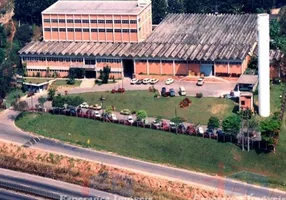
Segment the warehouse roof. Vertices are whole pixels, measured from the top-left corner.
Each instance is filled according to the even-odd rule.
[[[169,14],[151,34],[144,42],[129,44],[131,43],[105,43],[83,42],[33,42],[29,44],[20,51],[21,54],[40,54],[73,55],[113,56],[136,57],[140,57],[144,58],[148,57],[159,58],[175,58],[187,60],[197,60],[212,61],[222,59],[239,60],[243,60],[247,54],[251,51],[256,43],[257,32],[256,27],[257,16],[252,14],[238,15],[224,14],[226,15],[200,14]]]
[[[59,0],[41,13],[46,14],[138,14],[142,9],[143,8],[138,6],[138,1],[123,1],[125,0],[119,1],[101,1],[81,0]]]
[[[283,51],[279,50],[280,49],[273,50],[275,49],[271,49],[269,55],[270,57],[270,61],[281,61],[284,56],[284,55]],[[258,47],[256,47],[255,52],[254,51],[255,56],[258,56]]]

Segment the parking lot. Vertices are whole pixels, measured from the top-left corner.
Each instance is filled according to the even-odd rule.
[[[217,97],[222,96],[225,94],[229,94],[231,90],[233,90],[236,84],[235,82],[205,82],[203,86],[197,86],[195,82],[185,81],[176,81],[175,79],[174,83],[167,85],[166,86],[164,81],[159,81],[158,83],[154,84],[154,87],[160,91],[161,91],[162,87],[166,87],[167,90],[171,89],[169,88],[174,88],[177,96],[180,85],[185,87],[187,94],[187,96],[195,96],[197,92],[198,93],[202,93],[204,97]],[[72,88],[68,89],[68,93],[71,94],[91,92],[102,91],[110,91],[113,89],[117,89],[121,87],[125,88],[125,90],[146,90],[152,85],[148,84],[139,84],[141,85],[133,84],[135,85],[130,84],[130,80],[129,78],[125,78],[122,82],[120,79],[117,83],[111,84],[100,85],[100,86],[97,85],[91,88]],[[60,92],[64,93],[64,90],[60,90]]]

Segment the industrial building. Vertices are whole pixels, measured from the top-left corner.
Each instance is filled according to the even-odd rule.
[[[111,75],[118,79],[123,76],[130,77],[137,74],[176,75],[185,76],[189,75],[220,76],[240,76],[245,70],[257,46],[257,14],[244,14],[240,15],[230,14],[168,14],[164,20],[152,31],[151,1],[100,1],[60,0],[42,12],[44,41],[31,42],[19,51],[22,62],[26,64],[29,77],[38,73],[45,77],[47,72],[52,73],[57,72],[58,76],[63,77],[68,76],[69,68],[81,68],[85,69],[87,77],[97,77],[100,69],[106,66],[111,67]]]

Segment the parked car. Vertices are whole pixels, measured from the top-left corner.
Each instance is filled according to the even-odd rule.
[[[181,122],[178,126],[178,132],[181,133],[185,133],[186,129],[185,125],[182,123]]]
[[[185,133],[191,135],[192,135],[196,134],[196,130],[194,125],[189,125],[186,130]]]
[[[101,117],[101,113],[100,115],[99,111],[94,111],[94,117],[99,118]]]
[[[98,104],[93,104],[95,105],[89,106],[89,109],[97,110],[101,110],[102,108],[102,106]]]
[[[112,113],[108,115],[109,120],[116,121],[118,120],[115,114],[113,113]]]
[[[202,127],[198,127],[197,129],[197,133],[203,135],[204,133],[204,131]]]
[[[143,80],[143,84],[149,84],[151,79],[150,78],[146,78]]]
[[[170,78],[168,78],[165,83],[167,85],[169,85],[173,83],[174,81],[174,79]]]
[[[159,129],[160,129],[160,122],[159,122],[155,120],[151,122],[151,124],[152,128]]]
[[[171,130],[176,130],[177,127],[175,123],[171,121],[170,121],[169,125]]]
[[[131,84],[136,84],[138,81],[138,79],[134,78],[133,78],[130,83]]]
[[[81,108],[89,108],[89,105],[85,102],[84,102],[78,106]]]
[[[180,87],[179,88],[179,94],[182,96],[186,96],[186,91],[184,87],[182,86]]]
[[[165,131],[169,131],[169,126],[167,122],[163,121],[161,124],[161,130]]]
[[[143,83],[143,79],[139,79],[136,83],[137,84],[142,84]]]
[[[204,78],[199,78],[197,82],[197,86],[203,86],[204,82]]]
[[[153,78],[151,79],[150,80],[150,84],[155,84],[160,81],[158,80],[160,79]]]
[[[132,112],[128,109],[124,109],[120,111],[120,114],[125,115],[130,115],[131,113]]]
[[[161,94],[161,96],[168,96],[166,95],[167,91],[165,87],[162,87]]]
[[[173,97],[177,94],[175,94],[175,91],[172,87],[170,90],[169,88],[169,93],[171,97]]]
[[[131,124],[135,123],[134,122],[134,120],[132,116],[131,115],[127,117],[127,121]]]

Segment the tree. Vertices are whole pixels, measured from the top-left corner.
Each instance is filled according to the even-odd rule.
[[[67,82],[67,84],[72,85],[76,84],[75,83],[75,78],[74,77],[70,77]]]
[[[53,87],[52,87],[48,89],[48,98],[49,100],[53,100],[53,99],[55,95],[57,90]]]
[[[179,117],[173,117],[170,121],[176,124],[177,127],[179,124],[184,122],[185,120],[183,118]]]
[[[159,24],[163,19],[166,16],[167,12],[167,5],[166,0],[153,0],[152,3],[152,9],[153,7],[152,16],[153,24]]]
[[[23,24],[19,27],[18,27],[15,35],[15,39],[19,41],[21,45],[22,46],[23,46],[27,43],[30,42],[33,35],[33,31],[31,26],[27,24]]]
[[[237,135],[240,129],[240,125],[241,121],[240,117],[236,115],[231,115],[233,116],[229,116],[223,120],[222,125],[222,127],[223,131],[232,135]]]
[[[60,94],[56,95],[58,96],[53,97],[52,105],[53,107],[62,108],[64,107],[66,99],[65,101],[65,98]]]
[[[43,108],[45,103],[47,100],[48,99],[44,97],[42,96],[38,98],[38,102],[41,107]]]
[[[101,79],[103,84],[104,84],[108,83],[109,75],[111,71],[111,68],[108,66],[107,66],[102,69],[104,70],[100,70],[100,74],[99,79]]]
[[[105,110],[105,111],[107,114],[111,114],[113,110],[114,110],[112,106],[108,106]]]
[[[277,120],[272,118],[268,118],[260,122],[260,128],[261,134],[263,139],[269,143],[267,144],[272,144],[272,146],[275,142],[275,138],[278,137],[280,129],[280,122]]]
[[[66,96],[65,99],[65,103],[71,106],[75,106],[74,107],[78,106],[84,102],[83,98],[79,96],[71,97],[73,96]]]
[[[183,13],[185,12],[184,1],[182,0],[168,0],[168,13]]]
[[[163,117],[161,116],[157,116],[155,120],[155,121],[160,123],[161,122],[162,122]]]
[[[138,110],[136,113],[137,120],[141,121],[145,119],[147,116],[147,112],[144,110]]]
[[[26,111],[28,108],[28,103],[25,101],[21,101],[19,102],[14,102],[13,105],[14,109],[20,111]]]
[[[208,124],[208,129],[214,129],[219,128],[220,123],[218,117],[211,116],[209,119]]]

